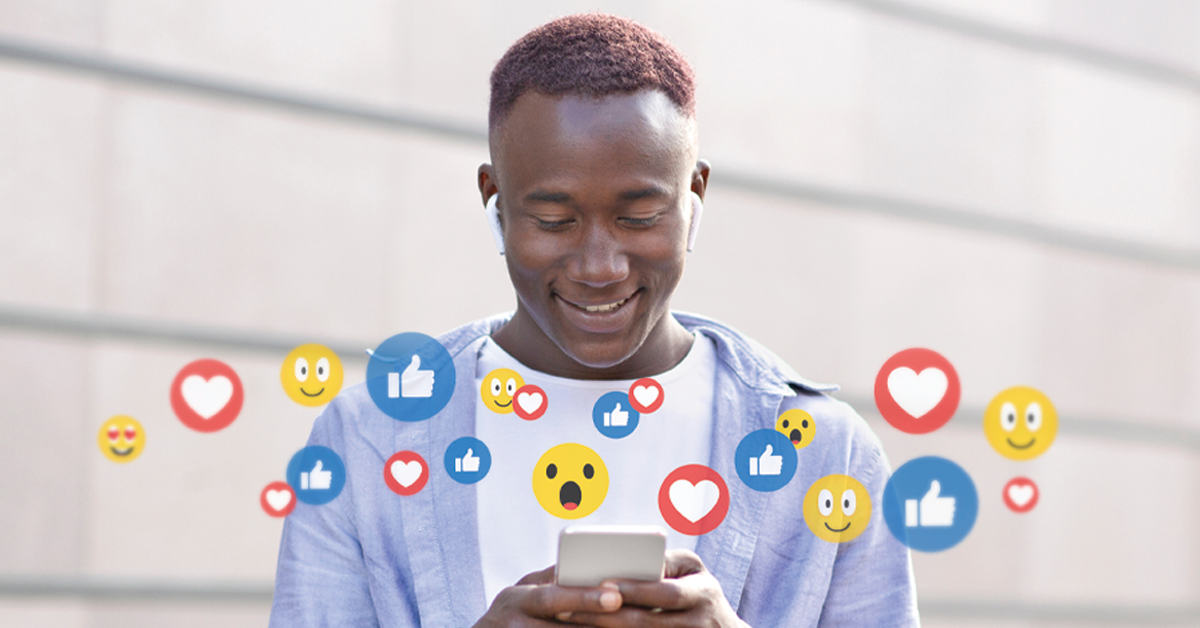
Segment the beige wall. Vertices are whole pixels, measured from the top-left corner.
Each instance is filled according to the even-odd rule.
[[[913,557],[926,625],[1036,626],[1060,615],[1086,626],[1096,612],[1144,624],[1143,608],[1200,622],[1200,569],[1200,231],[1200,6],[1192,1],[1074,0],[872,2],[844,0],[556,3],[184,0],[0,1],[0,44],[49,46],[184,76],[484,128],[490,67],[516,37],[552,17],[597,7],[638,19],[668,35],[693,62],[698,76],[702,152],[714,165],[704,223],[675,306],[721,318],[760,340],[814,380],[837,382],[882,436],[893,466],[925,453],[951,457],[971,472],[981,495],[981,514],[972,535],[950,552]],[[481,141],[327,115],[27,60],[0,50],[0,453],[0,626],[264,625],[274,564],[281,525],[258,510],[258,494],[304,441],[315,412],[290,402],[277,383],[284,350],[239,345],[235,335],[325,341],[358,350],[399,331],[435,332],[514,305],[506,273],[486,230],[473,178],[488,152]],[[950,426],[930,436],[906,436],[879,420],[869,399],[876,371],[893,352],[912,346],[934,347],[953,361],[963,382],[963,408]],[[1033,384],[1053,397],[1064,423],[1057,443],[1043,458],[1022,464],[1003,459],[985,445],[977,413],[995,393],[1013,384]],[[198,357],[219,357],[239,371],[247,393],[242,417],[222,433],[198,436],[170,414],[166,392],[177,369]],[[148,431],[149,449],[135,464],[115,466],[94,451],[97,425],[117,412],[136,416]],[[227,592],[201,599],[105,599],[130,582],[203,583]],[[1043,498],[1034,513],[1018,517],[1002,507],[999,489],[1015,474],[1036,478]],[[744,181],[749,176],[883,200],[846,204],[809,191],[775,195]],[[100,583],[99,593],[19,595],[13,582],[77,582]],[[169,325],[158,341],[111,331],[124,320]],[[362,380],[364,361],[346,353],[347,384]],[[188,341],[197,330],[235,339],[221,344]],[[1145,260],[1182,252],[1191,256],[1178,264]]]

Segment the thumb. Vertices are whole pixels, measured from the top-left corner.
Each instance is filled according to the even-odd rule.
[[[405,370],[408,371],[413,371],[417,370],[420,366],[421,361],[419,355],[413,354],[410,364]]]
[[[471,458],[473,453],[473,449],[471,448],[470,447],[464,456],[464,458]]]
[[[620,412],[621,410],[621,405],[618,401],[616,404],[616,406],[614,412]]]
[[[316,473],[320,472],[323,468],[323,461],[319,460],[318,460],[315,465],[312,471],[312,473]]]
[[[925,497],[927,499],[937,498],[940,493],[940,483],[938,480],[934,480],[931,482],[931,486]]]
[[[762,455],[763,458],[769,457],[773,452],[773,446],[770,444],[768,444],[763,454]]]

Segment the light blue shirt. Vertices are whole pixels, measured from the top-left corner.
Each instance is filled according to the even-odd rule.
[[[709,465],[727,479],[731,504],[724,523],[697,541],[696,551],[740,617],[753,627],[812,626],[918,626],[915,587],[908,550],[891,535],[882,518],[882,493],[891,470],[876,436],[849,406],[826,395],[837,388],[804,380],[772,353],[727,326],[699,316],[674,313],[681,325],[712,338],[717,348],[712,452]],[[271,626],[463,627],[473,625],[486,610],[478,541],[475,485],[458,483],[438,468],[443,454],[454,439],[475,433],[475,364],[481,342],[508,319],[498,316],[465,325],[438,338],[456,362],[456,389],[447,407],[429,420],[412,423],[394,420],[377,409],[362,384],[345,389],[316,420],[308,444],[330,447],[344,459],[347,478],[342,494],[324,506],[297,505],[286,521],[281,542]],[[733,454],[742,437],[756,429],[773,428],[779,414],[796,407],[813,415],[818,431],[813,443],[802,450],[795,477],[777,492],[758,492],[738,480]],[[873,505],[869,527],[853,541],[835,545],[815,537],[803,522],[802,503],[807,490],[819,477],[841,473],[856,478],[868,489]],[[388,490],[383,479],[384,463],[395,451],[415,450],[435,467],[425,488],[414,496],[400,497]]]

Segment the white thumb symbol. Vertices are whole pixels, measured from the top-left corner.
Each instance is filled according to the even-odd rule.
[[[419,369],[420,363],[420,359],[419,355],[414,354],[411,361],[409,366],[404,370],[405,374],[411,373]]]

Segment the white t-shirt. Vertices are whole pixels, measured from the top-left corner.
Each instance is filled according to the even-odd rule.
[[[698,332],[686,358],[669,371],[653,377],[663,389],[663,404],[652,413],[641,414],[635,430],[620,439],[605,436],[593,421],[593,409],[603,395],[614,391],[628,393],[635,380],[575,380],[544,374],[523,365],[488,338],[481,347],[475,376],[477,392],[476,437],[489,448],[492,462],[487,476],[477,484],[479,542],[485,591],[489,605],[503,588],[513,585],[526,574],[555,564],[559,531],[571,524],[659,525],[668,530],[668,548],[695,549],[696,538],[671,530],[658,510],[658,496],[661,484],[672,471],[686,464],[708,465],[711,452],[716,349],[714,342]],[[602,459],[610,480],[606,495],[595,511],[578,519],[559,518],[541,506],[533,490],[534,467],[548,450],[563,443],[576,443],[592,449]],[[486,377],[496,369],[510,369],[544,391],[548,404],[542,417],[527,422],[514,413],[498,413],[488,406],[481,388]],[[500,398],[516,404],[505,380],[500,383]]]

